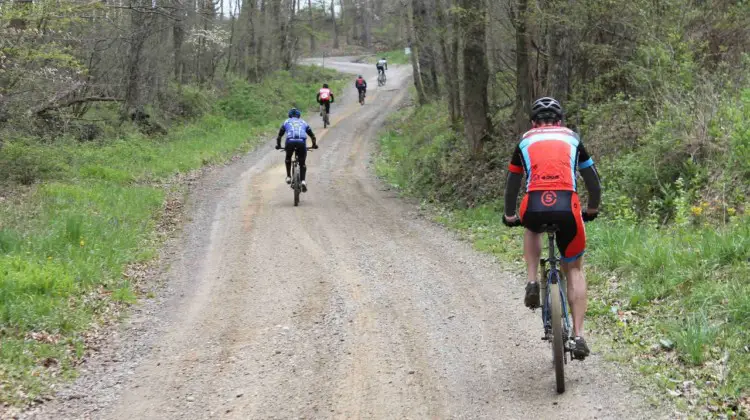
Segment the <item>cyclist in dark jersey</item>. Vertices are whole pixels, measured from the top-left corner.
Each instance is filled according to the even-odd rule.
[[[285,164],[286,168],[286,183],[291,184],[291,169],[292,157],[296,152],[300,167],[300,172],[301,188],[303,192],[307,192],[306,174],[307,170],[306,162],[307,150],[307,137],[309,136],[312,141],[312,149],[318,149],[317,140],[308,123],[301,119],[301,113],[297,108],[292,108],[288,113],[289,118],[282,123],[276,139],[276,149],[282,149],[281,142],[282,136],[286,135],[286,141],[283,148],[286,150]]]
[[[575,338],[574,356],[584,358],[589,355],[589,349],[583,337],[583,324],[587,305],[586,284],[583,268],[583,258],[586,242],[583,220],[592,220],[597,216],[601,195],[600,181],[593,162],[577,134],[562,125],[563,111],[558,101],[544,96],[533,103],[531,113],[532,129],[524,134],[514,152],[510,163],[505,195],[505,208],[504,223],[509,224],[520,220],[526,229],[524,240],[524,255],[527,265],[528,282],[524,302],[527,307],[535,308],[540,306],[540,292],[537,280],[541,249],[542,224],[555,224],[560,228],[555,238],[562,257],[562,267],[568,281],[568,298],[572,313]],[[587,210],[583,211],[576,190],[576,168],[580,172],[589,194]],[[524,172],[526,176],[526,193],[520,206],[520,213],[516,216],[516,204]]]

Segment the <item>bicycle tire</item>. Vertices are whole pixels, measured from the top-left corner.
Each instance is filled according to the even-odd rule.
[[[552,284],[548,284],[550,299],[551,319],[553,335],[552,339],[553,359],[556,381],[556,389],[559,394],[565,392],[564,364],[564,345],[563,330],[562,305],[559,282]]]
[[[328,124],[329,126],[328,114],[324,112],[323,118],[324,128],[327,128]]]
[[[299,205],[299,201],[301,189],[301,186],[299,172],[297,169],[297,165],[295,165],[295,170],[293,174],[294,192],[294,206],[298,206]]]

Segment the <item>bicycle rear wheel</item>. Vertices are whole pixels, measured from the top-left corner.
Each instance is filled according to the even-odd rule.
[[[299,204],[299,200],[301,189],[300,177],[299,172],[299,171],[296,164],[294,167],[293,177],[294,193],[294,206],[298,206]]]
[[[564,365],[564,345],[563,328],[562,305],[560,289],[560,284],[558,282],[553,284],[548,284],[551,310],[551,319],[553,336],[552,338],[553,360],[555,370],[556,382],[556,388],[558,393],[563,393],[565,390]]]
[[[329,124],[329,122],[328,113],[324,111],[323,119],[324,127],[326,129]]]

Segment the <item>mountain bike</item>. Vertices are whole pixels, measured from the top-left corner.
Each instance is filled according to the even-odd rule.
[[[553,363],[555,370],[557,392],[562,394],[565,390],[564,367],[568,360],[568,356],[573,359],[573,350],[575,343],[571,333],[572,329],[566,293],[566,280],[562,271],[559,267],[561,261],[556,252],[555,238],[556,232],[560,229],[555,225],[543,225],[542,229],[548,234],[548,257],[540,260],[541,275],[540,284],[540,296],[544,297],[542,308],[542,316],[544,327],[544,335],[542,339],[551,343],[553,355]]]
[[[294,206],[298,206],[300,199],[300,194],[302,191],[302,187],[300,177],[299,163],[296,151],[293,156],[291,171],[292,178],[290,186],[294,192]],[[280,149],[283,153],[287,153],[285,148]],[[307,152],[313,150],[312,148],[307,148]]]
[[[359,90],[359,103],[362,105],[366,104],[365,103],[365,91],[363,90]]]
[[[325,128],[330,125],[329,114],[326,109],[326,105],[321,104],[320,106],[321,108],[321,112],[320,112],[322,116],[324,127]]]
[[[378,75],[378,86],[384,86],[386,83],[386,78],[385,71],[381,71]]]
[[[568,354],[572,360],[575,343],[571,333],[572,329],[566,293],[567,289],[563,273],[559,266],[562,260],[557,256],[555,237],[559,229],[557,225],[541,225],[542,230],[548,234],[548,257],[540,260],[541,275],[540,284],[540,295],[542,299],[542,317],[544,332],[543,340],[550,342],[552,349],[552,356],[556,380],[556,391],[562,394],[565,390],[564,367],[568,360]],[[517,221],[510,226],[521,226],[521,222]]]

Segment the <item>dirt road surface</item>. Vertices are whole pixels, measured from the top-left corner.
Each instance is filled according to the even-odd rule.
[[[163,289],[157,301],[143,304],[107,347],[88,362],[80,379],[45,406],[25,416],[30,418],[175,419],[229,418],[236,419],[275,418],[441,418],[533,419],[644,418],[643,403],[598,356],[567,365],[567,393],[556,395],[549,346],[540,340],[539,315],[522,307],[523,280],[508,274],[498,262],[471,249],[470,244],[419,216],[414,206],[403,201],[373,177],[370,162],[378,129],[407,93],[410,68],[391,68],[386,88],[377,88],[374,66],[328,59],[325,65],[366,75],[370,87],[365,107],[358,104],[353,86],[340,95],[332,111],[332,127],[325,131],[317,114],[303,114],[320,138],[320,149],[309,155],[309,189],[298,207],[293,207],[291,190],[284,182],[283,155],[272,149],[273,141],[226,167],[218,168],[201,179],[190,196],[185,231],[171,242]]]

